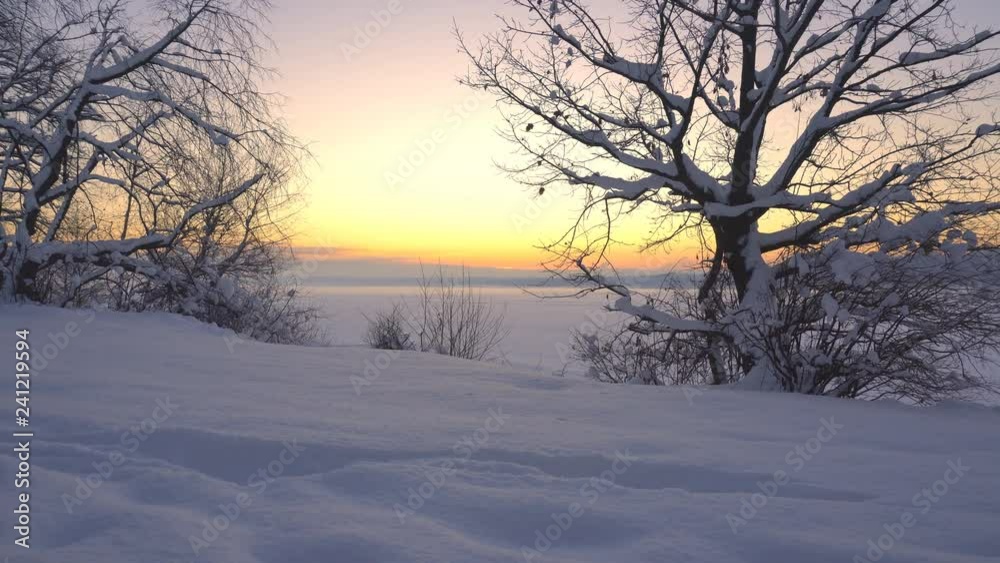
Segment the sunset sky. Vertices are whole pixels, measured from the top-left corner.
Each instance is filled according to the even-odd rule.
[[[281,75],[273,87],[287,97],[285,112],[294,133],[309,145],[315,159],[308,165],[304,207],[295,225],[297,246],[333,248],[336,257],[455,263],[510,268],[534,268],[545,256],[536,247],[559,236],[578,212],[583,201],[557,193],[538,201],[532,192],[503,175],[494,163],[512,159],[512,147],[496,135],[497,113],[493,99],[460,86],[455,79],[467,69],[453,34],[453,21],[471,38],[496,28],[494,13],[511,9],[500,0],[449,2],[426,0],[299,0],[275,3],[270,30],[278,51],[270,63]],[[995,0],[959,0],[961,19],[983,27],[999,23]],[[674,248],[672,256],[621,259],[625,266],[690,257],[691,248]],[[637,219],[625,231],[639,243],[649,225]],[[385,24],[377,23],[373,10],[396,11]],[[357,39],[374,29],[367,45]]]

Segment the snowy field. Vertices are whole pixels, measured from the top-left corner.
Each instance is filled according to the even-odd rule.
[[[13,547],[13,528],[4,525],[3,552],[11,562],[112,563],[201,561],[234,563],[335,562],[788,562],[839,563],[881,561],[950,563],[1000,561],[1000,409],[945,404],[931,409],[735,391],[608,386],[411,353],[395,357],[357,347],[310,349],[238,342],[224,332],[172,315],[97,314],[32,307],[0,308],[0,348],[14,350],[14,330],[28,328],[37,358],[32,391],[31,550]],[[13,441],[4,438],[2,462],[7,519],[15,507]]]

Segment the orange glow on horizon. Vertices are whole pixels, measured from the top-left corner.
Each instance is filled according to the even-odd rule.
[[[440,247],[420,249],[390,249],[323,247],[304,242],[293,247],[298,258],[332,261],[363,260],[377,262],[392,262],[406,264],[441,264],[510,270],[543,270],[543,264],[553,259],[552,255],[541,249],[532,247],[523,249],[509,248],[495,248],[492,252],[480,254]],[[617,269],[654,270],[690,269],[698,264],[697,249],[676,250],[669,253],[643,253],[630,249],[618,248],[609,259]]]

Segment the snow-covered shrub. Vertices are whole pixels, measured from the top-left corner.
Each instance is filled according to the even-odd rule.
[[[923,404],[992,388],[988,370],[996,368],[1000,346],[1000,254],[994,251],[970,252],[969,245],[954,233],[929,245],[913,245],[895,252],[853,252],[836,243],[817,251],[796,256],[780,265],[773,311],[761,316],[747,315],[736,319],[733,330],[745,339],[744,345],[760,352],[781,390],[853,398],[895,398]]]
[[[281,344],[318,344],[324,341],[318,323],[321,311],[306,301],[297,289],[298,280],[292,276],[295,260],[282,232],[281,217],[291,208],[292,198],[284,185],[273,185],[270,180],[260,183],[242,197],[205,211],[188,222],[171,247],[136,252],[133,256],[150,266],[138,269],[114,268],[93,270],[86,278],[87,265],[70,261],[53,264],[39,275],[35,282],[40,300],[63,305],[90,306],[98,304],[125,311],[165,311],[185,314],[232,330],[248,338]],[[231,164],[222,165],[220,160],[211,159],[174,180],[191,182],[194,190],[208,190],[201,197],[210,198],[229,189]],[[59,236],[73,237],[79,234],[71,229]],[[287,178],[273,176],[283,183]]]
[[[261,279],[248,286],[237,286],[227,298],[224,293],[218,302],[207,301],[202,307],[190,314],[205,321],[230,329],[246,338],[271,343],[315,346],[328,344],[327,336],[320,325],[323,315],[322,309],[303,298],[293,284],[280,275],[269,279]]]
[[[714,320],[723,328],[715,340],[700,332],[664,331],[642,318],[599,333],[574,334],[574,357],[587,363],[594,378],[610,383],[673,384],[712,384],[745,382],[783,391],[865,399],[895,398],[918,404],[996,390],[989,372],[997,368],[1000,330],[1000,252],[973,247],[968,232],[953,230],[928,235],[923,242],[884,251],[855,252],[839,242],[790,254],[775,262],[776,277],[772,307],[763,313],[747,311]],[[717,292],[708,296],[690,288],[672,287],[645,299],[656,310],[707,321],[727,298]],[[745,368],[747,349],[759,357],[766,377]],[[728,287],[731,283],[721,274],[714,287]]]

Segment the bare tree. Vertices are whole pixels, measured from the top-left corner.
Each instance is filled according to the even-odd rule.
[[[458,36],[473,66],[464,83],[497,94],[507,123],[505,135],[522,150],[527,160],[508,168],[524,182],[541,190],[560,183],[585,192],[587,204],[579,222],[553,247],[557,273],[580,277],[619,296],[613,308],[645,320],[647,329],[672,334],[700,333],[745,358],[743,375],[755,374],[789,391],[843,395],[841,382],[794,383],[775,366],[775,351],[759,336],[768,327],[780,324],[782,287],[839,276],[856,292],[858,284],[842,277],[852,263],[871,260],[895,264],[872,273],[877,277],[913,265],[914,248],[924,248],[921,264],[934,260],[942,273],[962,262],[973,277],[939,275],[934,281],[951,296],[970,296],[993,311],[996,304],[971,288],[997,283],[993,273],[996,217],[1000,209],[996,155],[1000,129],[990,112],[1000,71],[995,31],[970,31],[954,22],[954,3],[948,0],[865,0],[847,3],[830,0],[626,0],[623,13],[600,14],[578,0],[510,0],[520,15],[501,18],[501,29],[474,47]],[[709,266],[699,295],[700,315],[679,315],[636,300],[634,290],[616,280],[606,258],[618,215],[646,209],[657,222],[645,248],[658,249],[682,239],[702,242]],[[800,277],[803,256],[825,255],[816,267],[838,266],[821,277]],[[738,297],[731,305],[710,299],[715,287],[726,279]],[[826,283],[803,289],[819,299],[832,288]],[[813,348],[812,331],[804,326],[798,346]],[[958,334],[926,335],[936,347]]]
[[[0,186],[0,299],[23,298],[69,303],[98,283],[118,285],[122,296],[141,293],[144,301],[204,301],[204,294],[227,278],[234,284],[262,263],[273,269],[281,237],[274,220],[289,196],[285,190],[296,164],[294,143],[273,111],[274,102],[259,86],[268,71],[258,63],[264,35],[258,25],[267,2],[255,0],[160,0],[137,16],[124,0],[0,0]]]

